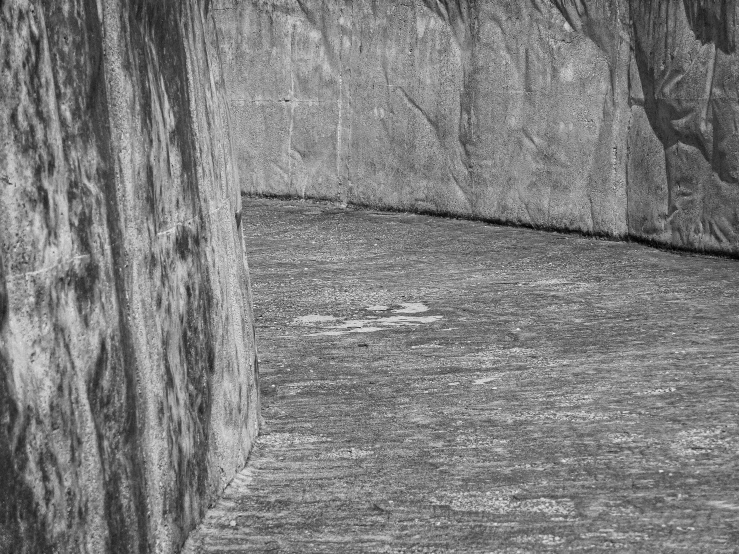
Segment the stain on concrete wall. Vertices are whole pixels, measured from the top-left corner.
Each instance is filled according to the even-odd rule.
[[[0,3],[0,247],[0,534],[0,552],[176,552],[215,496],[244,464],[257,430],[258,395],[249,279],[240,230],[240,193],[231,151],[229,118],[210,3],[199,0],[6,0]]]
[[[627,235],[679,247],[737,253],[739,221],[736,175],[739,144],[736,140],[737,95],[736,8],[735,0],[527,0],[519,2],[487,2],[472,0],[341,1],[313,0],[215,0],[214,5],[229,98],[235,122],[235,150],[244,192],[319,197],[373,205],[471,216],[512,223],[622,237]]]
[[[643,96],[643,108],[652,129],[664,148],[667,201],[665,224],[672,243],[695,247],[737,252],[739,224],[739,70],[739,57],[736,53],[735,42],[739,29],[736,25],[737,3],[733,0],[661,0],[643,4],[632,0],[631,4],[634,57]],[[629,146],[636,151],[641,144],[635,143]]]

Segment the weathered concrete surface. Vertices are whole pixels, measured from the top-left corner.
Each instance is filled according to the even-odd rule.
[[[665,152],[665,190],[668,194],[665,232],[671,233],[671,243],[736,252],[739,241],[739,148],[739,56],[736,51],[736,39],[739,35],[736,16],[739,8],[736,0],[677,0],[642,3],[632,0],[634,55],[639,75],[645,113]],[[651,201],[630,206],[630,216],[642,221],[648,218],[643,210],[653,209],[662,198],[658,196]],[[641,190],[649,189],[650,183],[646,179],[633,184]],[[635,228],[634,232],[649,236],[649,227]],[[629,145],[632,150],[638,149],[643,143],[635,142]],[[638,104],[641,98],[632,94],[634,101]],[[645,171],[649,171],[650,165],[644,164]]]
[[[737,252],[739,245],[739,143],[737,137],[739,57],[736,53],[736,2],[732,0],[533,0],[499,2],[466,0],[354,1],[298,0],[215,0],[229,99],[236,123],[235,146],[244,192],[316,197],[370,205],[455,214],[535,226],[617,236],[627,235],[687,248]]]
[[[193,537],[189,552],[491,552],[502,553],[555,552],[734,553],[739,543],[738,420],[739,305],[737,261],[675,254],[637,245],[413,215],[344,210],[325,204],[249,200],[245,207],[245,229],[256,299],[265,426],[246,468]]]
[[[7,0],[0,2],[0,493],[0,552],[171,552],[177,550],[212,500],[243,465],[256,432],[258,404],[248,276],[240,230],[240,192],[231,158],[230,131],[212,16],[204,1],[48,0]]]

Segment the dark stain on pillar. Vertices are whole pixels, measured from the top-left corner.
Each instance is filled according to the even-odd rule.
[[[117,324],[107,341],[101,344],[93,375],[88,384],[87,393],[94,419],[105,484],[104,504],[109,533],[108,551],[113,552],[145,552],[149,551],[146,493],[147,485],[140,437],[137,390],[138,363],[134,347],[126,292],[127,286],[127,254],[123,245],[123,235],[116,187],[107,94],[105,87],[99,84],[105,82],[102,30],[95,0],[84,0],[84,30],[89,44],[93,45],[89,50],[91,74],[87,80],[86,105],[80,107],[89,117],[89,129],[98,147],[98,154],[102,162],[98,167],[95,182],[99,184],[105,203],[108,240],[112,256],[111,265],[116,306],[110,306],[111,317],[117,315]]]
[[[39,517],[39,507],[30,486],[26,482],[24,476],[28,460],[26,448],[26,427],[17,402],[11,367],[4,348],[5,343],[5,331],[9,314],[7,287],[3,256],[0,251],[0,492],[0,551],[32,554],[49,552],[50,550],[43,518]]]

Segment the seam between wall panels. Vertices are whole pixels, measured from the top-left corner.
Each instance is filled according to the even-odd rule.
[[[343,0],[339,9],[338,22],[339,37],[338,54],[338,75],[339,87],[337,103],[338,110],[336,136],[336,176],[339,189],[339,195],[340,199],[344,204],[347,200],[347,197],[344,183],[341,174],[342,144],[343,94],[343,31],[342,26]]]

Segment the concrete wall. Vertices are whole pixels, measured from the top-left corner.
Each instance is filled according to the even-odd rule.
[[[737,80],[736,0],[524,0],[518,1],[466,0],[214,0],[229,100],[235,123],[235,151],[244,192],[319,197],[371,205],[457,214],[526,225],[623,237],[628,235],[679,247],[737,253],[739,249],[739,162]]]
[[[206,0],[2,0],[0,8],[0,552],[34,552],[176,552],[211,501],[244,464],[257,429],[258,393],[248,274],[240,230],[240,193],[231,155],[229,120],[212,17]]]

